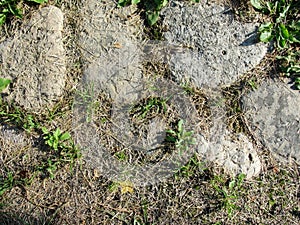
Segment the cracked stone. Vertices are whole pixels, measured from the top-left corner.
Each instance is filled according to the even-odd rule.
[[[49,6],[39,10],[34,14],[29,22],[23,25],[20,31],[11,39],[6,41],[0,45],[2,66],[2,73],[4,77],[12,80],[12,86],[9,90],[8,100],[12,100],[27,109],[38,111],[42,110],[46,107],[51,108],[55,103],[62,96],[66,77],[65,52],[63,44],[62,32],[63,28],[63,14],[61,10],[53,6]]]

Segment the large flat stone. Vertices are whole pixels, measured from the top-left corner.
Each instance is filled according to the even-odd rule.
[[[56,7],[50,6],[41,9],[34,13],[29,22],[22,25],[21,30],[11,39],[6,41],[0,45],[1,52],[0,57],[2,65],[2,72],[3,76],[12,80],[12,87],[9,91],[9,99],[14,101],[28,109],[36,111],[42,110],[46,107],[50,108],[62,95],[65,84],[66,75],[65,54],[62,35],[63,25],[63,13]]]
[[[164,38],[170,45],[181,46],[181,51],[173,53],[170,57],[171,70],[173,74],[179,81],[183,79],[191,79],[192,82],[199,87],[207,87],[214,88],[220,85],[230,85],[246,72],[256,66],[261,60],[267,52],[267,46],[261,43],[256,43],[256,35],[255,33],[257,24],[250,23],[243,24],[233,19],[233,15],[227,12],[225,14],[223,6],[212,4],[208,5],[202,2],[191,6],[184,4],[175,3],[163,10],[162,14],[163,18],[163,25],[167,30],[164,34]]]
[[[129,17],[133,15],[136,8],[134,7],[116,8],[116,2],[108,1],[84,0],[85,7],[80,10],[82,21],[80,24],[81,31],[79,34],[79,41],[82,52],[82,58],[85,66],[84,73],[84,77],[81,83],[94,83],[96,90],[105,90],[113,100],[121,97],[125,100],[131,101],[136,95],[125,95],[125,92],[130,94],[130,89],[134,90],[134,84],[141,78],[140,51],[137,45],[141,30],[141,22],[137,16],[128,20]]]
[[[284,83],[274,82],[265,82],[257,90],[250,93],[243,98],[244,109],[247,117],[251,122],[254,131],[261,142],[275,155],[280,156],[280,158],[290,161],[295,161],[300,164],[300,96],[299,91],[292,90],[289,86]]]

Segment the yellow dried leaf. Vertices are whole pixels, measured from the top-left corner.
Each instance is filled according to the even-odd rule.
[[[121,188],[121,194],[132,193],[134,192],[133,183],[126,181],[124,182],[120,182],[119,184]]]

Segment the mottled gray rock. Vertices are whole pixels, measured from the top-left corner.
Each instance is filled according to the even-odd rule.
[[[299,91],[292,90],[289,86],[284,83],[274,82],[265,82],[257,90],[252,92],[243,98],[244,109],[247,117],[251,122],[254,131],[259,139],[269,150],[282,159],[293,160],[300,164],[300,96]]]
[[[141,30],[140,26],[141,22],[137,15],[133,15],[136,8],[134,7],[116,8],[116,2],[108,1],[86,0],[84,4],[87,7],[81,8],[80,13],[82,18],[81,27],[81,31],[79,35],[79,40],[82,51],[83,61],[86,66],[84,72],[84,76],[83,83],[93,83],[98,90],[105,90],[111,98],[115,100],[121,97],[129,102],[136,96],[133,92],[134,88],[136,82],[141,79],[141,67],[139,57],[140,51],[137,45]],[[130,88],[132,95],[125,95],[125,93],[130,93]],[[132,19],[127,20],[131,15]]]
[[[12,159],[16,157],[17,152],[22,152],[22,148],[23,149],[32,144],[32,140],[26,136],[25,132],[18,129],[14,127],[10,127],[6,125],[0,125],[0,177],[3,171],[9,168],[9,162],[13,160]]]
[[[1,141],[0,146],[1,146],[0,150],[1,150],[7,146],[11,147],[22,146],[22,147],[26,145],[27,142],[28,144],[28,139],[24,133],[16,128],[7,126],[8,125],[0,125],[0,139]]]
[[[38,111],[47,107],[51,107],[59,98],[62,94],[65,86],[66,71],[65,58],[65,54],[62,37],[63,23],[63,15],[60,9],[53,6],[49,6],[38,10],[32,17],[30,21],[22,26],[20,31],[11,39],[6,41],[0,45],[1,53],[2,72],[3,76],[12,80],[13,87],[9,91],[9,99],[14,101],[28,109]]]
[[[178,52],[171,55],[170,60],[171,70],[173,74],[178,80],[187,79],[191,79],[193,83],[199,87],[207,86],[210,87],[216,87],[220,85],[230,85],[246,72],[257,65],[267,52],[267,46],[261,43],[256,43],[256,25],[251,23],[243,24],[233,19],[233,15],[229,13],[225,13],[223,7],[213,4],[207,5],[203,2],[192,6],[185,4],[176,4],[163,10],[162,16],[164,17],[163,24],[168,31],[163,34],[168,43],[182,47],[182,52]]]
[[[233,135],[227,130],[221,135],[216,137],[210,141],[209,145],[208,150],[204,155],[206,160],[213,162],[222,167],[230,174],[235,176],[242,173],[245,174],[247,179],[257,176],[261,170],[261,163],[257,153],[256,149],[246,136],[242,134],[237,135]]]

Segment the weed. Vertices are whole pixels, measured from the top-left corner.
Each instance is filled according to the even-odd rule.
[[[24,176],[23,177],[20,173],[19,176],[16,175],[11,172],[8,172],[6,177],[0,177],[0,197],[7,191],[11,190],[14,187],[20,185],[29,185],[32,181],[34,176],[30,177]]]
[[[239,193],[241,189],[241,187],[245,177],[245,174],[239,174],[237,177],[229,181],[228,186],[226,180],[221,176],[214,176],[213,180],[211,180],[211,184],[216,191],[222,196],[221,203],[222,201],[222,207],[224,207],[227,211],[228,215],[231,216],[233,212],[237,207],[235,203],[239,196]]]
[[[58,127],[55,131],[50,132],[47,128],[43,127],[42,126],[42,131],[44,135],[45,144],[50,147],[50,149],[54,151],[54,154],[51,159],[48,159],[46,163],[44,161],[40,166],[39,165],[37,170],[42,171],[46,170],[48,173],[50,178],[53,179],[55,171],[57,170],[60,165],[65,163],[69,163],[71,171],[75,161],[75,160],[80,158],[81,156],[80,151],[77,146],[76,147],[74,143],[69,132],[67,132],[63,133]]]
[[[248,85],[250,85],[250,86],[253,91],[257,89],[257,85],[256,80],[255,78],[251,78],[251,79],[247,81]]]
[[[86,122],[91,122],[93,118],[93,116],[95,112],[99,107],[100,105],[99,101],[97,101],[95,94],[95,89],[94,84],[88,84],[86,89],[82,91],[78,91],[76,95],[77,97],[76,101],[75,101],[74,105],[78,105],[75,107],[80,107],[82,104],[85,109],[86,111]]]
[[[119,159],[117,160],[123,161],[127,161],[128,159],[128,157],[124,151],[120,151],[120,152],[115,153],[115,156]]]
[[[0,94],[11,82],[11,80],[3,78],[0,78]]]
[[[6,178],[0,177],[0,196],[2,196],[6,191],[11,189],[12,188],[13,188],[15,182],[13,174],[10,172],[9,172]]]
[[[194,95],[195,93],[195,89],[192,85],[191,87],[191,82],[189,81],[185,81],[183,82],[182,82],[180,86],[182,87],[186,94],[190,95]]]
[[[284,48],[289,47],[289,44],[300,43],[300,21],[295,21],[293,18],[294,9],[296,9],[297,5],[296,1],[281,0],[268,2],[270,1],[263,2],[258,0],[251,0],[252,5],[258,10],[273,17],[273,21],[262,24],[259,29],[260,35],[260,40],[264,42],[268,42],[274,39],[277,41],[275,43],[278,48]]]
[[[278,58],[280,61],[280,65],[281,69],[286,75],[291,77],[294,78],[294,87],[299,90],[300,90],[300,51],[294,52],[293,52],[290,50],[289,50],[282,56],[277,56],[277,60]]]
[[[168,4],[168,0],[119,0],[118,2],[118,6],[121,7],[123,7],[132,4],[139,5],[144,11],[145,9],[147,21],[150,26],[154,25],[159,19],[159,14],[162,8],[166,6]]]
[[[22,17],[22,9],[21,4],[22,6],[22,1],[20,0],[1,0],[0,3],[0,26],[4,24],[8,16],[9,17],[11,15],[16,17],[17,18],[21,19]],[[33,2],[39,4],[47,3],[48,0],[25,0],[25,2]]]
[[[56,151],[60,150],[58,149],[62,149],[66,148],[66,145],[64,143],[71,138],[71,136],[68,132],[62,133],[58,127],[55,131],[51,132],[49,132],[47,128],[43,127],[42,128],[42,129],[44,136],[45,143]]]
[[[59,163],[60,162],[53,162],[52,160],[48,159],[46,167],[47,172],[49,173],[49,177],[52,179],[54,179],[56,170],[57,170]]]
[[[180,177],[191,177],[198,173],[200,172],[198,171],[203,171],[205,170],[204,165],[203,163],[199,161],[196,155],[194,155],[189,161],[186,165],[182,166],[175,174],[175,179],[180,179]]]
[[[151,112],[159,113],[160,112],[165,113],[167,109],[167,103],[168,99],[166,99],[155,97],[151,97],[147,99],[146,99],[140,104],[136,106],[134,106],[131,110],[131,114],[137,115],[138,116],[142,119],[146,118]]]
[[[11,123],[23,129],[28,132],[30,132],[35,129],[39,129],[39,122],[36,120],[34,115],[24,112],[21,108],[7,104],[8,103],[2,103],[0,107],[0,112],[1,120],[6,123]]]
[[[286,75],[291,76],[295,83],[295,88],[300,89],[299,81],[300,73],[299,52],[296,52],[296,45],[299,45],[300,41],[300,20],[299,16],[300,2],[295,0],[281,0],[271,1],[251,0],[252,6],[257,10],[267,15],[271,18],[271,21],[264,23],[260,25],[259,30],[260,35],[259,37],[260,41],[265,42],[270,42],[274,40],[275,46],[278,50],[283,51],[277,58],[280,62],[282,70]],[[289,49],[286,51],[282,50]]]
[[[189,147],[191,145],[195,144],[195,140],[193,137],[193,131],[186,131],[184,128],[184,121],[181,119],[180,119],[177,125],[177,130],[174,130],[170,129],[166,131],[168,135],[167,138],[166,136],[167,141],[174,142],[177,149],[179,149],[180,154],[184,151],[186,151]]]

